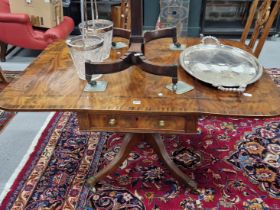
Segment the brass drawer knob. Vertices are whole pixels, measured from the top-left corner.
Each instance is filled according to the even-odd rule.
[[[110,119],[108,124],[111,126],[117,125],[116,124],[116,119],[112,118],[113,119]]]
[[[165,125],[165,121],[164,120],[160,120],[159,122],[159,126],[162,127],[166,126]]]

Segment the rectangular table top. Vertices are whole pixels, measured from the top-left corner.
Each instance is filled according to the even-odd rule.
[[[108,81],[108,86],[105,92],[83,92],[87,81],[80,80],[76,72],[69,54],[69,50],[63,41],[52,44],[43,51],[26,70],[24,74],[18,79],[7,86],[0,94],[0,108],[7,110],[22,111],[88,111],[104,113],[144,113],[174,115],[209,114],[232,116],[254,116],[271,117],[280,115],[280,91],[265,72],[261,79],[255,83],[248,86],[246,92],[251,94],[251,97],[238,93],[223,92],[212,87],[195,79],[179,67],[179,80],[186,82],[194,87],[194,90],[180,95],[176,95],[164,87],[171,82],[171,78],[158,76],[146,73],[136,66],[131,67],[128,69],[118,73],[103,75],[100,80],[104,80]],[[163,39],[150,42],[145,47],[146,57],[153,62],[163,64],[171,64],[178,63],[179,51],[172,51],[167,48],[171,40],[167,39]],[[120,50],[112,50],[111,59],[115,59],[123,54],[127,49]],[[183,43],[189,45],[197,44],[200,39],[183,39]],[[238,46],[238,44],[227,42],[229,44]]]

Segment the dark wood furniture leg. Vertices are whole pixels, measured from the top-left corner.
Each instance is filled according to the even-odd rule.
[[[183,184],[188,185],[192,190],[196,190],[197,188],[197,183],[193,180],[187,176],[181,171],[170,157],[167,152],[165,148],[165,146],[162,139],[161,140],[160,134],[146,134],[145,137],[145,141],[147,141],[154,149],[157,154],[161,160],[170,171],[173,177],[174,177]]]
[[[0,80],[4,82],[4,83],[8,83],[8,81],[3,72],[1,66],[0,68]]]
[[[0,41],[0,58],[1,62],[5,62],[6,61],[5,57],[7,53],[7,44],[3,42]]]
[[[130,152],[132,147],[140,142],[145,141],[151,145],[160,158],[171,172],[174,177],[178,179],[182,183],[190,187],[193,192],[197,193],[197,183],[190,178],[179,169],[172,160],[169,156],[164,146],[163,141],[160,137],[160,134],[132,134],[130,133],[125,136],[122,143],[120,151],[112,162],[96,174],[88,178],[87,183],[94,192],[96,190],[95,186],[97,182],[104,178],[110,173],[117,169],[122,162],[126,159]]]
[[[5,76],[2,70],[0,70],[0,80],[4,82],[4,83],[8,83],[8,81]]]
[[[138,144],[141,139],[142,135],[133,135],[132,133],[128,133],[123,138],[119,153],[116,155],[115,159],[111,162],[105,167],[103,169],[93,176],[92,176],[87,179],[87,183],[94,192],[95,190],[95,186],[97,182],[104,178],[110,173],[117,169],[127,157],[128,156],[130,152],[132,147],[137,144]]]

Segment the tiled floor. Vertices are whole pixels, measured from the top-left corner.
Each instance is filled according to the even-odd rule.
[[[18,113],[6,128],[0,135],[0,194],[4,187],[24,156],[34,138],[44,123],[49,113]],[[3,63],[0,63],[1,67],[5,70],[24,70],[29,64],[39,53],[39,51],[25,50],[21,50],[19,49],[7,57],[7,62]],[[280,41],[279,37],[276,41],[272,41],[268,40],[266,42],[259,59],[263,66],[267,68],[271,68],[276,67],[280,68]]]

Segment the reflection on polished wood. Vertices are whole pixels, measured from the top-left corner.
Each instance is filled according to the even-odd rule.
[[[0,94],[0,108],[15,111],[72,111],[77,112],[78,119],[81,130],[124,132],[129,132],[124,139],[122,148],[115,161],[88,181],[93,185],[117,167],[127,155],[132,145],[140,141],[146,141],[152,145],[159,156],[173,172],[173,175],[193,189],[196,188],[196,183],[181,172],[168,156],[158,134],[163,133],[195,133],[197,129],[197,121],[200,115],[213,115],[243,117],[272,117],[280,115],[280,106],[279,101],[280,93],[276,86],[266,73],[255,83],[248,86],[246,92],[252,94],[251,98],[240,93],[228,92],[223,92],[211,86],[201,82],[188,75],[182,68],[178,67],[178,79],[193,86],[194,90],[178,96],[164,87],[172,82],[170,78],[149,74],[143,71],[136,66],[131,67],[124,71],[113,74],[103,75],[102,80],[108,81],[108,86],[105,92],[84,92],[83,90],[87,82],[80,80],[74,68],[67,48],[64,42],[56,42],[48,47],[27,69],[23,75],[16,81],[10,83]],[[150,61],[160,64],[178,64],[179,51],[169,51],[169,44],[173,43],[171,39],[159,39],[145,44],[145,55]],[[190,46],[201,43],[199,38],[180,39],[180,43]],[[113,50],[109,61],[115,60],[126,53],[127,49]],[[253,53],[238,42],[226,40],[221,40],[222,43],[241,48]]]
[[[101,113],[108,112],[116,114],[124,112],[134,114],[145,113],[184,116],[191,114],[210,114],[240,116],[277,116],[280,112],[278,100],[280,94],[275,85],[266,73],[257,83],[248,86],[246,92],[251,93],[253,97],[247,97],[241,94],[224,92],[220,91],[189,76],[180,66],[178,70],[179,79],[193,86],[194,90],[182,95],[175,95],[164,87],[171,82],[170,78],[153,75],[143,72],[135,66],[119,73],[105,75],[100,79],[108,81],[108,87],[105,93],[92,93],[83,91],[86,82],[79,79],[76,73],[67,48],[64,42],[58,42],[48,47],[26,70],[26,71],[16,83],[11,83],[1,94],[0,108],[17,111],[58,111],[62,110],[77,111],[89,111]],[[145,56],[151,61],[162,64],[171,64],[178,63],[178,59],[180,52],[168,50],[168,45],[172,42],[169,38],[150,42],[146,44]],[[199,39],[184,39],[179,41],[189,46],[199,43]],[[126,49],[117,51],[113,50],[111,59],[115,59],[124,54]],[[234,42],[226,40],[223,43],[236,46],[243,46],[238,42]],[[141,104],[134,104],[133,100],[140,100]]]

